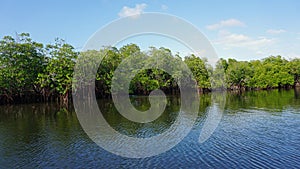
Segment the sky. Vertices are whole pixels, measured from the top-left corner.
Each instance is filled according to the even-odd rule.
[[[193,0],[188,1],[154,0],[150,1],[126,0],[94,0],[86,1],[80,0],[76,1],[46,0],[30,0],[26,1],[20,0],[1,0],[0,5],[0,37],[8,35],[15,36],[16,33],[29,32],[33,40],[43,43],[53,43],[55,38],[60,37],[80,51],[88,40],[96,31],[115,20],[123,17],[150,12],[156,12],[174,15],[179,17],[191,23],[204,34],[214,47],[219,57],[225,58],[234,58],[238,60],[248,60],[261,59],[273,55],[281,55],[287,59],[300,58],[300,1],[296,0],[262,0],[240,1],[228,0],[224,1],[210,0],[205,1]],[[159,47],[160,46],[171,48],[172,51],[178,52],[184,55],[188,51],[171,40],[164,37],[143,36],[145,37],[133,37],[120,44],[133,43],[137,43],[143,50],[150,45]]]

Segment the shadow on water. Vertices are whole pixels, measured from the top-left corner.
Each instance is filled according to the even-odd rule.
[[[265,91],[267,90],[259,91],[255,91],[245,92],[237,94],[232,93],[227,95],[226,106],[227,111],[233,113],[240,110],[241,109],[263,109],[264,111],[271,112],[280,112],[287,108],[291,107],[289,108],[299,109],[300,105],[299,96],[300,92],[299,87],[298,89],[292,90],[275,90]]]
[[[172,125],[176,118],[180,109],[180,97],[167,97],[167,105],[165,111],[158,118],[151,122],[147,123],[139,123],[131,121],[122,116],[117,110],[114,105],[112,100],[99,100],[98,103],[100,109],[104,117],[111,127],[112,127],[119,132],[128,136],[140,138],[145,138],[154,136],[165,131]],[[144,111],[148,110],[150,106],[151,106],[149,102],[148,97],[132,97],[131,102],[136,109],[140,111]]]
[[[294,88],[295,99],[300,99],[300,87],[296,87],[298,88]]]

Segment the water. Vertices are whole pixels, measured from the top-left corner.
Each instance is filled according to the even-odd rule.
[[[155,168],[263,168],[300,168],[300,91],[288,90],[290,91],[267,91],[249,92],[241,94],[227,94],[225,108],[222,119],[212,136],[205,142],[201,144],[197,142],[207,114],[208,107],[211,106],[211,94],[201,96],[199,115],[193,129],[184,140],[172,149],[157,156],[140,159],[126,158],[109,153],[90,140],[81,127],[74,111],[61,109],[53,104],[36,104],[5,106],[0,106],[0,168]],[[168,106],[165,112],[156,120],[148,124],[132,123],[120,115],[114,107],[111,100],[99,100],[99,104],[104,116],[112,127],[122,133],[132,137],[151,137],[163,132],[173,123],[178,114],[180,98],[174,97],[168,97]],[[146,97],[135,97],[131,99],[140,110],[146,110],[149,105]]]

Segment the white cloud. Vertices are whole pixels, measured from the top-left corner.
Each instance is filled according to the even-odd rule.
[[[117,14],[121,17],[133,16],[137,16],[143,13],[143,12],[147,5],[143,3],[144,4],[136,4],[134,8],[129,8],[131,7],[124,6],[120,12]]]
[[[272,34],[277,34],[284,33],[287,31],[282,29],[276,29],[278,30],[274,29],[270,29],[266,31],[267,33]]]
[[[161,8],[164,12],[165,11],[168,9],[168,6],[163,4],[162,6],[161,4]]]
[[[297,35],[297,40],[300,40],[300,35],[299,37],[300,33],[296,33]]]
[[[220,45],[224,47],[224,49],[230,49],[234,47],[235,48],[241,48],[241,47],[249,49],[256,50],[260,49],[275,42],[275,40],[264,37],[262,37],[252,38],[246,35],[242,34],[237,34],[226,31],[220,31],[219,34],[219,38],[213,42],[217,45]]]
[[[229,19],[227,20],[223,20],[218,23],[206,26],[207,29],[210,30],[215,30],[220,29],[226,27],[242,27],[246,25],[242,22],[236,19]]]

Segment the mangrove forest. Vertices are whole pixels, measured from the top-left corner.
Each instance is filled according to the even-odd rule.
[[[33,102],[57,102],[61,104],[67,104],[71,99],[73,71],[76,61],[79,56],[101,56],[106,55],[99,66],[95,79],[95,93],[98,98],[103,98],[110,97],[111,91],[111,84],[114,72],[123,59],[132,55],[141,56],[143,63],[157,55],[161,55],[165,56],[166,60],[158,60],[163,64],[170,57],[175,58],[179,61],[183,61],[190,69],[197,83],[200,92],[212,91],[211,80],[211,75],[217,71],[223,71],[225,74],[225,85],[220,87],[227,90],[253,90],[283,88],[291,88],[300,86],[300,58],[288,59],[281,56],[269,56],[262,60],[240,61],[231,58],[226,60],[221,58],[215,67],[210,66],[206,58],[199,58],[192,54],[188,56],[181,56],[178,54],[173,54],[171,50],[163,47],[158,48],[150,47],[148,51],[143,51],[135,44],[129,44],[119,48],[109,46],[97,51],[91,51],[79,52],[73,46],[58,38],[51,44],[43,44],[32,40],[28,33],[20,33],[16,37],[8,36],[3,37],[0,42],[0,104],[7,104]],[[143,95],[148,94],[155,89],[160,89],[169,94],[174,94],[178,93],[178,85],[173,77],[164,71],[157,69],[146,69],[139,72],[130,83],[129,93],[135,95]]]

